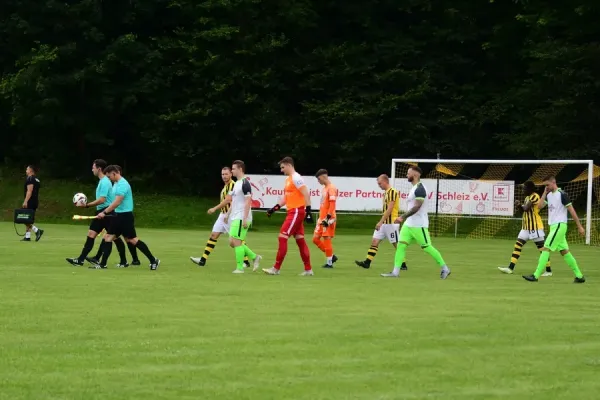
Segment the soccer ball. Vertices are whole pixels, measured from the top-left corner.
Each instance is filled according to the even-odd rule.
[[[73,196],[73,204],[77,206],[80,205],[85,205],[87,202],[87,198],[85,194],[81,193],[78,193]]]

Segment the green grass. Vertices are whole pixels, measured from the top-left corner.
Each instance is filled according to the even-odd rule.
[[[221,238],[207,266],[199,269],[187,257],[201,254],[208,231],[139,229],[139,235],[163,261],[157,272],[144,267],[119,270],[111,267],[118,261],[114,255],[107,271],[70,267],[63,258],[78,255],[87,230],[84,224],[74,226],[41,224],[46,233],[40,242],[20,243],[11,224],[1,223],[0,228],[0,350],[0,399],[368,399],[544,399],[596,399],[599,389],[600,354],[597,249],[577,246],[572,249],[589,281],[582,285],[573,285],[571,272],[557,256],[553,256],[555,276],[528,284],[517,275],[500,275],[495,266],[506,264],[513,242],[441,239],[434,242],[454,271],[448,280],[440,281],[437,267],[417,248],[409,249],[409,270],[399,279],[383,279],[378,274],[388,270],[393,255],[390,245],[383,245],[371,270],[359,269],[352,261],[365,255],[371,235],[339,235],[334,242],[340,260],[333,271],[317,268],[315,277],[299,277],[302,267],[293,241],[281,276],[266,276],[259,272],[233,276],[233,253]],[[265,258],[264,266],[270,266],[276,251],[276,234],[252,231],[247,242]],[[535,264],[536,250],[528,244],[516,271],[530,274]],[[320,265],[322,258],[311,243],[314,264]]]

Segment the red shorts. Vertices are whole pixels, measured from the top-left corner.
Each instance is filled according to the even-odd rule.
[[[287,211],[286,219],[283,223],[281,228],[280,233],[287,235],[289,237],[297,235],[304,235],[304,220],[306,213],[305,208],[296,208]]]

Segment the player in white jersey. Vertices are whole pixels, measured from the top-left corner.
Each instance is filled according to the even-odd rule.
[[[451,273],[439,251],[432,246],[428,228],[429,223],[427,210],[428,200],[427,191],[420,179],[422,172],[420,168],[416,166],[411,166],[407,173],[407,180],[413,184],[408,196],[408,211],[396,219],[395,223],[403,223],[399,236],[399,241],[396,249],[393,272],[380,275],[384,277],[398,277],[406,253],[406,249],[413,241],[419,244],[426,253],[433,257],[436,262],[441,268],[440,275],[441,279],[446,279]]]
[[[249,229],[252,224],[252,213],[251,209],[252,195],[252,191],[250,183],[245,177],[245,163],[240,160],[235,160],[232,165],[232,174],[238,179],[229,194],[231,197],[231,205],[227,213],[226,220],[230,221],[229,241],[232,248],[234,248],[235,252],[237,266],[233,273],[240,274],[244,273],[244,257],[247,256],[254,264],[253,272],[257,270],[262,257],[254,253],[245,243],[246,236]]]
[[[546,188],[537,206],[539,210],[548,205],[548,214],[550,231],[546,239],[540,255],[537,268],[533,275],[523,276],[527,281],[536,282],[542,273],[549,259],[551,251],[559,251],[565,261],[573,271],[575,276],[574,283],[585,283],[585,278],[579,268],[576,260],[569,250],[569,246],[566,238],[567,230],[568,214],[570,214],[575,222],[578,230],[581,235],[585,235],[585,231],[567,194],[558,187],[554,176],[549,176],[543,180]]]

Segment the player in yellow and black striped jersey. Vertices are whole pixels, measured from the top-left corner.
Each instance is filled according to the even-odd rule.
[[[377,182],[380,188],[384,191],[383,199],[382,215],[375,228],[371,245],[369,249],[365,260],[356,260],[355,263],[359,266],[368,269],[377,253],[380,242],[387,237],[388,241],[396,248],[398,239],[399,224],[394,223],[395,219],[398,218],[399,212],[400,196],[398,191],[391,186],[388,176],[384,174],[377,177]],[[406,260],[405,259],[400,269],[407,270]]]
[[[215,247],[218,239],[222,233],[229,233],[229,222],[226,217],[227,213],[231,206],[231,196],[230,194],[234,187],[235,183],[232,179],[232,172],[230,167],[223,167],[221,171],[221,175],[224,185],[220,193],[220,203],[216,206],[208,210],[208,214],[214,214],[217,210],[221,210],[219,216],[213,227],[210,238],[207,241],[203,255],[200,257],[190,257],[191,261],[201,266],[205,266],[209,256]],[[244,257],[244,262],[247,268],[250,264],[248,258]]]
[[[500,271],[508,274],[512,274],[521,254],[522,249],[528,240],[533,240],[540,252],[544,245],[545,236],[543,223],[537,205],[540,201],[540,197],[535,191],[535,186],[533,182],[529,181],[523,184],[525,197],[524,201],[521,207],[523,211],[522,222],[522,228],[519,234],[513,250],[510,263],[508,267],[499,267]],[[552,276],[550,260],[546,266],[546,272],[541,276]],[[521,204],[517,201],[514,203],[518,206]]]

